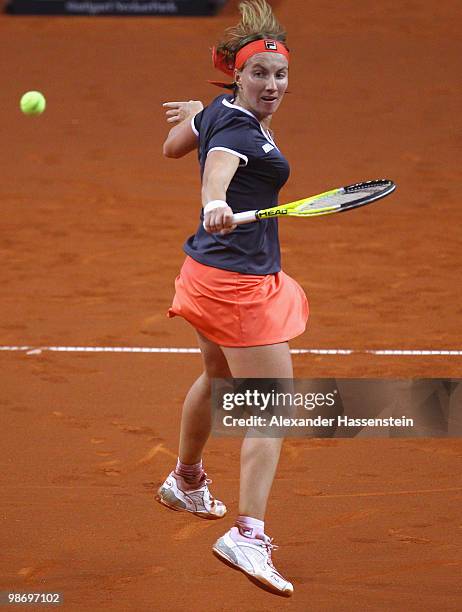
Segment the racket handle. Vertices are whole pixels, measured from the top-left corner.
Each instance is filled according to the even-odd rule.
[[[239,225],[245,224],[247,223],[254,222],[257,220],[256,213],[259,211],[254,210],[252,211],[247,211],[233,214],[233,223]]]

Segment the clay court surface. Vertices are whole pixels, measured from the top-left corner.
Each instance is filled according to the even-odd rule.
[[[175,463],[181,401],[202,366],[198,354],[35,352],[1,350],[1,519],[0,590],[63,592],[65,610],[173,610],[454,611],[462,609],[462,518],[462,442],[458,439],[287,440],[267,514],[267,531],[281,547],[275,554],[276,566],[294,582],[295,596],[288,601],[262,591],[211,556],[211,545],[231,524],[237,509],[240,439],[211,439],[204,461],[216,496],[228,503],[229,517],[217,523],[166,510],[154,502],[154,491]],[[196,156],[179,160],[163,159],[161,149],[167,130],[161,102],[197,98],[207,102],[221,92],[205,82],[220,76],[210,68],[209,49],[224,28],[238,20],[234,2],[218,19],[0,17],[2,84],[0,89],[1,245],[0,345],[7,347],[195,347],[194,333],[182,319],[167,320],[174,279],[183,261],[182,242],[195,230],[200,206]],[[311,315],[308,331],[292,343],[293,348],[354,349],[352,355],[294,355],[295,377],[462,377],[462,356],[380,356],[364,353],[368,349],[462,349],[460,154],[460,27],[457,2],[286,1],[272,2],[281,21],[288,27],[292,58],[290,91],[273,123],[278,144],[290,161],[293,175],[281,194],[281,202],[367,178],[390,177],[399,185],[396,194],[384,202],[349,214],[306,221],[282,220],[283,268],[300,282],[310,299]],[[22,117],[17,108],[20,95],[31,88],[45,92],[48,111],[39,118]]]

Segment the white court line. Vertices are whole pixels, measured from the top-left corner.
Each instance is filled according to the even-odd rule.
[[[40,354],[45,351],[62,352],[85,352],[100,353],[104,352],[117,353],[147,353],[196,354],[201,351],[197,348],[169,347],[93,347],[71,346],[41,346],[37,347],[25,346],[0,346],[0,351],[13,352],[11,351],[24,352],[28,355]],[[363,354],[389,356],[462,356],[462,350],[435,350],[379,349],[326,349],[307,348],[303,349],[291,349],[292,354],[344,355],[358,355]]]

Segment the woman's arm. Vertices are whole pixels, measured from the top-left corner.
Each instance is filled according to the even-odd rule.
[[[237,226],[232,224],[233,211],[226,203],[226,193],[229,185],[240,163],[240,159],[235,155],[222,151],[212,151],[207,155],[202,182],[202,203],[204,208],[211,202],[223,202],[219,205],[208,212],[204,211],[204,226],[207,232],[212,233],[220,232],[222,235],[231,232]]]
[[[167,102],[162,105],[168,109],[166,112],[168,123],[178,123],[170,131],[163,146],[163,153],[166,157],[173,158],[180,158],[197,148],[197,136],[193,131],[191,125],[191,119],[204,108],[202,102],[190,100],[189,102]]]

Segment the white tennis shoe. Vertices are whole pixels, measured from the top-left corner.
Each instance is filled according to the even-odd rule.
[[[293,594],[293,585],[282,576],[275,568],[272,562],[271,551],[278,547],[272,544],[272,539],[265,535],[261,536],[261,542],[256,539],[234,539],[233,535],[238,537],[239,533],[238,527],[234,527],[220,538],[219,538],[213,547],[214,554],[221,560],[244,573],[259,586],[274,593],[288,597]]]
[[[209,490],[208,485],[212,482],[204,473],[196,488],[190,490],[189,487],[182,477],[172,471],[158,491],[156,498],[160,503],[169,508],[178,511],[188,511],[199,517],[209,519],[217,519],[221,518],[225,515],[227,510],[225,504],[218,500],[214,499]]]

